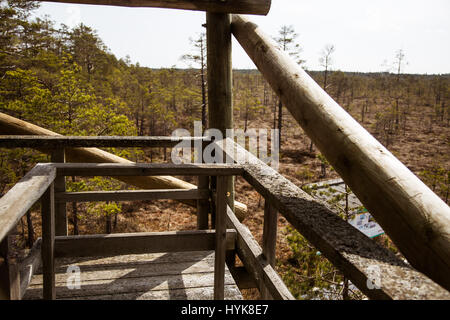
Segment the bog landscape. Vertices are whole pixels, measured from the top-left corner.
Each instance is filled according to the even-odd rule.
[[[32,133],[12,132],[7,126],[19,119],[25,122],[64,136],[171,136],[175,129],[186,129],[193,137],[195,121],[200,122],[204,128],[210,128],[207,39],[207,33],[192,34],[191,51],[180,57],[187,68],[154,69],[131,63],[127,58],[118,59],[106,46],[93,28],[82,24],[72,28],[57,25],[49,19],[29,17],[38,3],[22,1],[2,1],[0,11],[0,135],[23,135]],[[319,86],[444,202],[449,205],[450,171],[450,74],[404,74],[409,52],[400,49],[391,53],[385,72],[365,73],[340,71],[334,55],[336,47],[324,44],[320,59],[322,69],[305,71]],[[349,199],[356,199],[351,187],[340,181],[341,189],[330,183],[342,178],[313,140],[308,136],[259,70],[232,69],[232,115],[234,128],[247,132],[264,129],[269,133],[276,129],[279,134],[279,157],[278,172],[297,187],[314,197],[346,223],[370,209],[364,205],[366,199],[360,197],[358,205],[350,208]],[[295,299],[368,299],[367,293],[356,285],[335,262],[329,262],[328,252],[309,242],[317,235],[302,231],[280,212],[277,217],[276,252],[273,267]],[[67,202],[67,235],[119,234],[148,232],[193,231],[198,229],[197,207],[173,199],[126,201]],[[5,195],[38,163],[56,162],[48,151],[38,147],[0,148],[0,195]],[[265,195],[243,176],[235,176],[234,198],[246,209],[244,214],[237,215],[241,223],[247,226],[256,241],[264,248]],[[20,260],[30,252],[37,239],[42,238],[41,205],[37,201],[18,221],[12,232]],[[67,175],[65,179],[65,193],[135,190],[140,188],[107,176],[84,177]],[[119,157],[142,164],[172,163],[172,147],[100,147],[105,151]],[[301,47],[293,26],[280,26],[279,33],[271,36],[280,51],[285,52],[298,66],[303,66]],[[370,239],[405,263],[409,261],[388,230]],[[236,283],[244,299],[259,299],[267,296],[254,278],[252,284]],[[200,180],[194,175],[175,174],[176,178],[197,186]],[[237,254],[234,267],[247,266]],[[268,144],[275,138],[268,135]]]

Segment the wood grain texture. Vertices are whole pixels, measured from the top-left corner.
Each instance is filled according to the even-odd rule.
[[[55,255],[58,257],[80,257],[106,255],[113,255],[134,254],[164,252],[175,252],[211,250],[215,248],[215,232],[210,230],[194,230],[190,231],[179,231],[134,233],[91,235],[56,237],[55,246]],[[225,233],[225,245],[226,249],[233,250],[235,247],[235,240],[236,236],[234,230],[227,230]]]
[[[116,178],[119,180],[142,189],[195,189],[195,185],[171,176],[132,176],[130,177],[122,176]],[[66,162],[85,163],[123,163],[128,164],[133,162],[117,156],[97,148],[67,148],[65,154],[66,158]],[[0,134],[7,135],[39,135],[54,136],[63,137],[54,132],[22,120],[13,117],[0,112]],[[243,220],[247,212],[247,206],[236,201],[235,206],[235,212],[239,219]],[[196,206],[196,201],[190,200],[182,200],[182,202],[192,206]],[[37,146],[34,148],[46,153],[51,153],[51,150]]]
[[[145,300],[206,299],[211,300],[213,296],[214,270],[214,251],[197,251],[195,252],[124,255],[109,257],[62,258],[56,259],[56,285],[57,299],[120,300]],[[23,299],[40,299],[42,295],[42,286],[43,280],[41,274],[35,274]],[[228,270],[225,268],[225,299],[240,300],[242,296]],[[67,267],[75,265],[80,267],[81,288],[71,290],[66,287],[68,278]]]
[[[45,192],[41,199],[42,230],[42,252],[41,250],[43,275],[43,298],[47,300],[53,300],[56,298],[55,283],[55,266],[54,262],[55,254],[55,215],[54,192],[54,186],[53,182]]]
[[[55,204],[55,235],[62,236],[66,236],[68,233],[68,223],[66,203],[60,203]],[[56,163],[65,163],[65,152],[63,147],[58,149],[53,149],[51,156],[51,162]],[[66,188],[65,177],[63,176],[56,176],[54,183],[54,187],[55,193],[65,192]]]
[[[131,163],[127,164],[111,163],[100,163],[96,164],[88,163],[82,163],[76,164],[70,163],[62,164],[54,163],[57,170],[57,175],[70,176],[110,176],[114,177],[125,176],[153,176],[176,175],[201,175],[205,176],[240,175],[244,172],[238,165],[218,164],[194,164],[150,163]]]
[[[201,11],[205,11],[221,13],[235,13],[246,14],[265,15],[269,12],[271,4],[271,0],[200,0],[45,0],[48,2],[72,3],[98,5],[120,6],[131,7],[151,7],[162,8],[179,9]]]
[[[208,141],[208,137],[182,137],[160,136],[50,136],[4,135],[0,135],[0,147],[5,148],[39,148],[56,149],[82,147],[113,147],[134,148],[138,147],[153,148],[160,148],[164,147],[171,148],[182,142],[189,141],[193,147],[196,141]]]
[[[295,228],[366,295],[372,299],[396,299],[400,300],[421,299],[450,299],[450,293],[439,285],[401,260],[392,252],[378,244],[342,219],[324,204],[306,193],[294,184],[228,138],[227,142],[235,146],[237,156],[236,161],[245,167],[244,179],[249,183]],[[373,276],[373,270],[378,270],[380,275],[380,288],[369,289],[368,282]],[[239,246],[239,232],[238,234],[238,248]]]
[[[233,15],[232,32],[274,90],[280,97],[282,102],[325,157],[377,221],[412,265],[443,286],[450,290],[450,278],[448,274],[450,267],[450,207],[447,205],[344,110],[303,70],[285,53],[279,50],[273,40],[256,25],[243,16]]]
[[[217,177],[216,209],[215,226],[215,259],[214,282],[214,300],[224,300],[224,289],[225,265],[226,243],[226,217],[227,203],[226,199],[227,193],[227,182],[225,177]]]
[[[154,190],[131,190],[109,191],[98,191],[76,192],[67,192],[56,194],[55,198],[57,202],[81,202],[104,201],[137,201],[152,200],[171,199],[175,200],[200,199],[208,199],[209,195],[209,190],[203,189],[195,189],[191,190],[185,189],[168,189],[160,190],[156,189]]]
[[[264,217],[263,234],[262,247],[263,253],[269,263],[273,267],[275,267],[276,255],[277,228],[278,220],[278,212],[265,200],[264,207]],[[271,298],[270,294],[267,289],[268,288],[263,287],[261,291],[261,297],[266,300]]]

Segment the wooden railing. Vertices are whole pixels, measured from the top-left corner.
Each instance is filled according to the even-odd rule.
[[[278,49],[273,40],[256,25],[243,16],[233,15],[231,29],[233,34],[252,60],[294,118],[328,161],[369,211],[412,265],[435,281],[450,290],[450,207],[445,203],[342,108],[296,63],[284,52]]]
[[[222,165],[124,164],[40,164],[29,173],[0,200],[0,240],[5,236],[34,202],[42,196],[50,184],[65,176],[83,176],[100,175],[111,176],[188,175],[217,177],[216,189],[170,190],[152,190],[76,192],[58,191],[51,197],[54,205],[74,201],[121,201],[151,199],[192,199],[196,201],[212,201],[215,208],[215,229],[220,230],[227,225],[229,237],[235,237],[234,253],[229,250],[233,245],[228,244],[227,264],[239,286],[243,283],[259,289],[263,298],[286,299],[293,298],[274,269],[277,228],[277,211],[281,214],[319,250],[363,292],[371,299],[433,299],[450,298],[447,291],[341,219],[326,206],[314,199],[233,141],[229,139],[216,142],[218,148],[223,150],[227,156],[234,160],[235,165]],[[133,234],[80,236],[56,236],[54,252],[56,256],[103,254],[91,244],[98,240],[105,242],[105,254],[139,253],[143,250],[154,250],[178,251],[212,248],[211,232],[207,231],[188,233]],[[229,206],[225,179],[232,175],[240,175],[264,197],[265,203],[262,249],[247,228],[238,220]],[[45,142],[49,148],[75,143],[82,145],[97,145],[93,138],[73,137],[50,139],[43,137],[27,138],[2,136],[0,140],[0,147],[17,145],[22,147],[33,146],[40,141]],[[177,236],[192,237],[205,244],[198,247],[199,242],[186,246],[186,241],[176,240]],[[370,284],[374,281],[373,268],[379,270],[379,288]],[[165,245],[149,244],[154,237],[168,239]],[[244,269],[234,266],[234,254],[238,255],[244,265]],[[110,137],[108,147],[123,137]],[[48,239],[44,236],[43,249],[48,248]],[[21,207],[15,208],[10,204],[18,201]],[[225,256],[218,255],[220,265]],[[148,141],[158,140],[153,138],[142,138]],[[43,254],[43,261],[49,258]],[[197,219],[205,219],[200,214]],[[124,137],[125,141],[133,138]],[[21,197],[28,201],[20,201]]]
[[[226,177],[243,174],[243,169],[237,165],[210,165],[206,164],[190,165],[156,164],[64,164],[50,163],[37,165],[16,184],[4,197],[0,198],[0,242],[8,244],[8,234],[36,201],[41,201],[42,223],[42,241],[41,258],[33,252],[34,259],[41,259],[43,268],[44,288],[43,295],[45,299],[55,299],[55,285],[54,262],[55,257],[67,257],[189,251],[208,250],[215,250],[214,285],[214,299],[224,299],[224,290],[225,260],[234,261],[233,256],[235,251],[250,259],[250,269],[262,282],[255,281],[258,288],[267,290],[271,297],[282,299],[294,299],[273,268],[261,255],[261,249],[247,229],[243,227],[229,206]],[[214,194],[215,217],[214,230],[204,230],[101,235],[67,236],[55,236],[55,208],[58,203],[85,201],[126,201],[156,199],[179,199],[210,200],[210,191],[206,189],[182,190],[138,190],[103,192],[55,192],[54,182],[59,178],[66,176],[133,176],[137,175],[148,176],[159,175],[181,175],[208,176],[216,178],[216,188]],[[4,297],[11,299],[21,299],[35,269],[24,272],[28,265],[37,263],[28,259],[26,265],[18,263],[7,254],[2,264],[3,270],[8,276],[7,285],[3,287]],[[234,265],[230,264],[230,270],[235,273]]]
[[[372,214],[412,265],[448,290],[450,286],[450,208],[338,105],[294,62],[284,53],[277,49],[276,45],[258,26],[241,16],[228,13],[266,14],[270,7],[270,0],[220,1],[147,0],[123,1],[54,0],[54,2],[157,7],[207,11],[208,87],[210,125],[221,130],[232,128],[231,55],[231,33],[234,35],[293,116],[323,154]],[[263,250],[256,246],[245,227],[228,213],[228,224],[237,231],[237,253],[253,277],[254,281],[265,297],[292,298],[290,294],[278,286],[273,268],[275,227],[276,209],[350,279],[362,291],[370,298],[410,299],[415,298],[449,298],[447,291],[397,258],[387,250],[379,246],[332,213],[327,207],[313,199],[272,169],[250,157],[251,163],[238,157],[249,154],[233,145],[233,149],[240,150],[237,154],[236,162],[244,166],[243,177],[266,198]],[[372,279],[369,270],[371,266],[377,266],[382,272],[381,288],[370,289],[366,282]],[[233,181],[231,175],[217,184],[219,191],[224,185],[231,198],[230,208],[233,213],[234,204]],[[106,158],[102,153],[85,150],[76,156],[97,160]],[[54,182],[54,189],[64,197],[63,180],[59,175]],[[58,151],[51,156],[54,162],[64,162],[64,152]],[[18,124],[6,124],[6,131],[23,132]],[[57,214],[57,233],[64,233],[64,224]],[[33,127],[31,131],[41,134],[54,134]],[[229,212],[218,197],[217,201],[222,211]],[[63,212],[61,201],[56,211]],[[205,226],[205,220],[199,220],[199,226]],[[199,185],[203,188],[208,184],[204,181]],[[80,195],[68,195],[76,198]],[[199,212],[199,217],[206,217]]]

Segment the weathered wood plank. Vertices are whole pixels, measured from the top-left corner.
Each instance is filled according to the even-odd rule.
[[[132,190],[110,191],[98,191],[76,192],[70,192],[58,193],[54,196],[57,202],[81,202],[104,201],[133,201],[152,200],[171,199],[175,200],[198,199],[208,199],[209,195],[209,190],[201,189],[194,189],[190,190],[186,189],[165,189],[161,190],[155,189],[153,190]]]
[[[20,300],[21,298],[20,275],[18,261],[16,254],[13,249],[13,241],[16,236],[12,234],[8,234],[0,243],[0,256],[5,257],[4,263],[0,264],[0,299],[11,300]]]
[[[227,182],[225,177],[217,177],[216,207],[215,228],[215,255],[214,290],[214,300],[224,300],[224,290],[225,264],[226,242],[226,236],[227,232],[226,227],[226,217],[227,203],[226,199],[227,193]]]
[[[211,286],[209,287],[176,289],[164,290],[156,290],[147,292],[143,292],[119,294],[105,295],[93,296],[74,298],[75,301],[79,299],[84,300],[212,300],[214,288]],[[225,300],[243,300],[242,295],[236,285],[225,285]]]
[[[156,148],[160,148],[164,147],[171,148],[182,142],[190,142],[193,148],[196,141],[209,141],[209,137],[182,137],[160,136],[50,136],[46,135],[40,136],[18,135],[0,135],[0,147],[5,148],[44,148],[52,150],[57,149],[83,147],[111,147],[134,148],[139,147]]]
[[[399,249],[413,266],[443,286],[450,290],[450,278],[448,274],[450,267],[450,207],[434,193],[329,96],[306,72],[285,53],[279,50],[273,40],[256,25],[243,17],[233,15],[232,30],[237,39],[293,116],[317,147],[394,242]]]
[[[42,238],[38,238],[35,242],[28,255],[19,263],[20,279],[20,293],[22,298],[31,282],[35,274],[38,271],[42,264],[41,248],[42,244]]]
[[[12,187],[0,200],[0,240],[4,238],[19,221],[22,216],[27,212],[36,201],[38,201],[53,181],[56,175],[56,170],[51,165],[43,164],[38,164]]]
[[[166,163],[150,164],[133,163],[129,164],[103,163],[98,164],[88,163],[67,163],[65,164],[54,164],[57,170],[57,175],[72,176],[127,176],[140,175],[144,176],[159,175],[199,175],[208,176],[215,175],[219,176],[226,175],[241,175],[243,172],[242,168],[236,165],[218,164],[170,164]]]
[[[215,248],[215,232],[211,230],[194,230],[190,231],[177,231],[161,232],[139,233],[92,235],[56,237],[55,244],[55,255],[58,257],[80,257],[104,255],[138,254],[143,253],[166,252],[173,252],[196,251],[211,250]],[[226,235],[226,247],[230,250],[235,248],[235,239],[236,235],[234,230],[227,230]]]
[[[313,198],[284,177],[228,138],[227,143],[233,144],[237,154],[236,161],[242,165],[246,162],[244,178],[249,183],[313,245],[366,295],[372,299],[450,299],[450,293],[440,286],[396,257],[394,253],[382,247],[335,214],[324,204]],[[380,275],[380,288],[373,287],[370,283],[373,278],[374,270]]]
[[[41,202],[42,226],[42,249],[41,253],[42,257],[43,273],[43,298],[47,300],[53,300],[56,298],[55,283],[55,271],[54,256],[55,250],[55,216],[54,193],[54,185],[52,183],[42,197]]]
[[[197,200],[197,229],[202,230],[208,229],[209,225],[209,219],[210,203],[209,199],[210,195],[209,184],[209,176],[198,176],[198,189],[202,190],[202,189],[207,191],[206,198],[201,199]]]
[[[103,295],[131,293],[155,291],[169,291],[175,289],[182,289],[200,287],[209,287],[214,285],[214,273],[183,274],[167,275],[152,277],[120,278],[115,278],[103,280],[82,281],[81,285],[81,289],[76,290],[72,290],[67,287],[65,282],[57,287],[57,295],[59,299],[63,298],[86,297],[96,295]],[[32,286],[27,291],[24,299],[35,299],[39,297],[41,290],[40,286]],[[234,280],[228,272],[225,277],[225,281],[226,285],[234,285]]]
[[[239,257],[243,263],[248,272],[251,273],[257,284],[259,291],[265,286],[273,299],[280,300],[295,300],[295,299],[277,273],[264,256],[260,247],[257,242],[253,237],[251,233],[245,225],[241,224],[230,208],[228,206],[227,215],[227,224],[228,228],[234,228],[237,232],[236,249]]]
[[[196,299],[213,298],[214,269],[215,257],[214,251],[199,251],[195,252],[127,255],[107,257],[67,258],[56,259],[57,268],[56,283],[57,299],[63,299],[175,299],[180,298],[185,289],[184,299]],[[37,299],[42,297],[42,275],[34,275],[32,282],[23,299]],[[227,268],[226,268],[225,283],[225,299],[243,299]],[[67,286],[68,277],[67,268],[70,264],[80,266],[80,288],[70,290]],[[192,289],[199,289],[204,294],[196,295],[187,294]]]
[[[143,189],[192,189],[197,187],[195,185],[171,176],[121,176],[116,179]],[[133,162],[96,148],[66,148],[66,162],[85,163],[133,163]],[[13,135],[11,134],[21,135],[56,136],[61,137],[61,135],[30,123],[10,116],[0,112],[0,134]],[[247,212],[247,206],[239,202],[235,202],[235,210],[236,214],[240,220],[244,219]],[[196,201],[188,200],[182,200],[182,202],[192,206],[196,206]],[[48,153],[48,149],[36,146],[35,149]]]
[[[224,1],[204,0],[45,0],[48,2],[72,3],[98,5],[120,6],[131,7],[151,7],[177,9],[203,11],[226,13],[255,14],[258,15],[265,15],[269,12],[271,4],[271,0],[228,0]]]

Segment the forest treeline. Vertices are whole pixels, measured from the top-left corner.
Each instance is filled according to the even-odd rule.
[[[0,111],[65,135],[169,135],[176,127],[192,130],[194,120],[202,120],[202,107],[207,103],[202,86],[205,76],[200,67],[206,65],[204,35],[193,41],[193,53],[185,53],[194,62],[201,58],[201,63],[193,63],[189,69],[153,69],[130,63],[130,58],[118,59],[108,49],[93,29],[82,24],[70,29],[67,25],[56,26],[48,17],[41,18],[32,16],[33,11],[38,7],[39,3],[21,0],[1,0],[0,13]],[[364,125],[370,113],[375,120],[372,131],[380,141],[388,147],[393,143],[395,136],[405,131],[412,109],[424,108],[422,123],[424,131],[431,131],[435,122],[449,127],[450,115],[448,102],[450,75],[418,75],[400,74],[400,63],[397,73],[353,73],[329,70],[329,62],[335,46],[327,46],[325,71],[309,71],[310,75],[342,106]],[[253,120],[266,119],[270,127],[283,129],[284,121],[279,111],[280,101],[257,70],[235,70],[233,74],[234,106],[236,123],[246,129]],[[19,160],[18,151],[2,152],[1,162],[4,174],[1,180],[0,192],[16,180],[19,175],[4,168],[10,159]],[[277,40],[282,50],[289,50],[296,36],[293,30],[283,27]],[[437,168],[441,176],[445,176],[447,168]],[[21,155],[28,158],[31,151],[22,150]],[[297,55],[299,51],[298,44],[292,47]],[[281,149],[285,140],[290,138],[283,135]],[[301,64],[305,62],[295,55]]]

